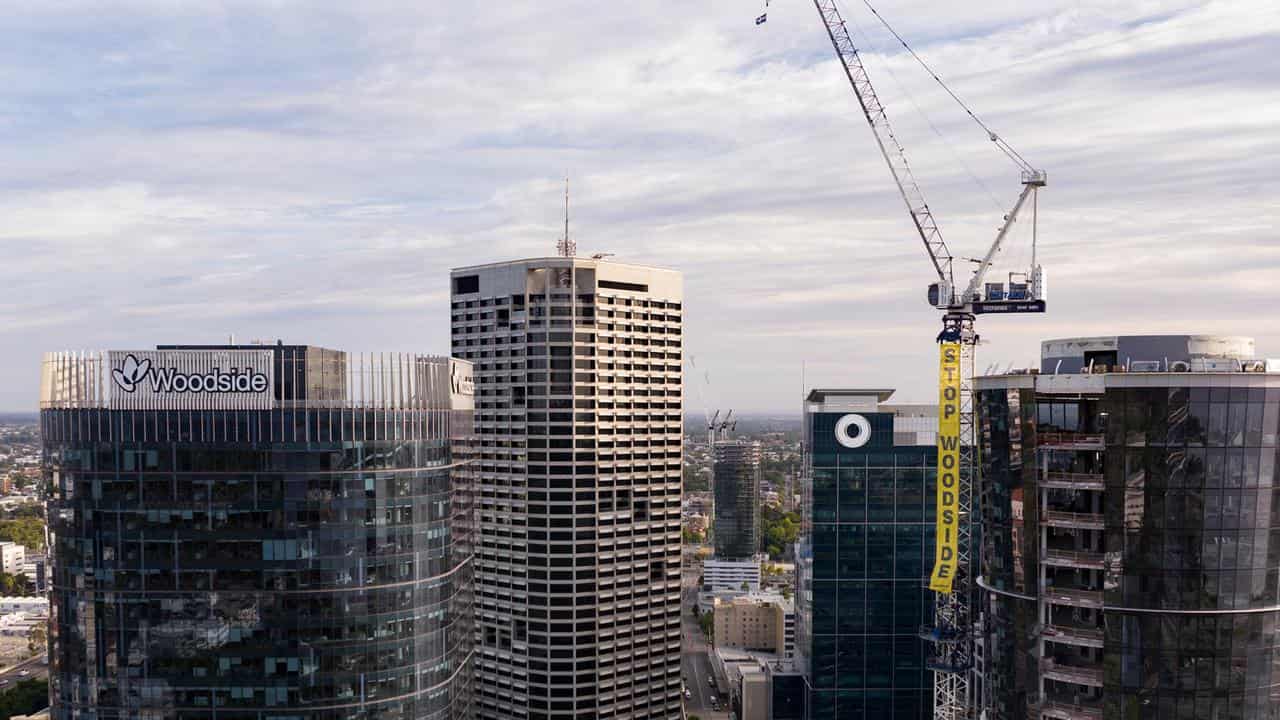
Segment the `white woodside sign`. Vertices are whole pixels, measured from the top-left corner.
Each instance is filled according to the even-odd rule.
[[[158,410],[163,409],[271,409],[274,405],[274,368],[272,351],[268,349],[237,349],[233,350],[159,350],[109,351],[108,359],[110,371],[109,408],[116,409]]]

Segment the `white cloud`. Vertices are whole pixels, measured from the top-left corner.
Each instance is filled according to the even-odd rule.
[[[0,408],[31,407],[38,351],[66,347],[276,336],[343,347],[444,351],[447,347],[447,269],[454,266],[550,252],[560,228],[561,174],[572,175],[575,232],[581,250],[617,252],[619,260],[676,266],[686,272],[687,350],[716,379],[706,401],[754,410],[797,407],[801,359],[807,360],[810,384],[897,386],[902,399],[929,399],[937,315],[922,302],[930,270],[816,16],[803,4],[777,4],[761,28],[751,22],[757,10],[729,0],[665,7],[572,1],[504,3],[499,18],[464,3],[387,2],[320,7],[290,3],[117,3],[109,25],[77,3],[43,4],[1,18],[0,138],[6,144],[6,188],[0,206],[0,345],[17,350],[0,354]],[[1280,7],[1268,2],[993,0],[978,14],[968,5],[901,0],[878,6],[989,123],[1051,176],[1041,200],[1040,256],[1052,275],[1050,315],[984,321],[984,358],[1031,363],[1043,336],[1127,331],[1211,331],[1256,335],[1260,351],[1280,356],[1280,326],[1265,313],[1280,269],[1276,180],[1280,102],[1269,67],[1280,46]],[[854,0],[842,6],[869,37],[864,59],[955,253],[980,254],[1019,187],[1010,166]],[[1007,252],[1006,266],[1028,258],[1023,246]]]

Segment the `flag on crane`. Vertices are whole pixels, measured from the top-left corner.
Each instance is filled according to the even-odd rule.
[[[767,21],[767,13],[762,14],[755,19],[755,23],[757,26],[763,24]]]

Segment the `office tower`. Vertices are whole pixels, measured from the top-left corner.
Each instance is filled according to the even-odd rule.
[[[1280,699],[1280,665],[1276,664],[1280,535],[1276,530],[1280,483],[1276,461],[1280,420],[1280,362],[1254,361],[1252,339],[1208,336],[1077,337],[1043,342],[1039,369],[976,379],[976,395],[982,463],[982,573],[978,584],[985,596],[988,692],[983,700],[988,718],[1052,718],[1056,720],[1202,718],[1274,718]]]
[[[814,389],[806,397],[804,419],[804,516],[801,541],[797,547],[797,655],[808,685],[808,719],[817,720],[864,718],[932,718],[933,680],[924,634],[929,634],[935,598],[926,587],[934,558],[937,406],[888,405],[893,390]]]
[[[279,345],[161,346],[155,350],[46,354],[42,370],[41,418],[50,538],[50,695],[54,720],[309,718],[331,720],[359,717],[445,720],[469,718],[472,641],[471,553],[473,512],[468,488],[455,474],[470,431],[470,364],[449,358],[394,354],[359,356],[316,347]]]
[[[714,523],[712,527],[716,557],[720,559],[740,559],[753,557],[760,552],[760,486],[761,470],[760,463],[761,447],[757,441],[717,441],[713,447]]]
[[[477,568],[477,717],[488,720],[675,718],[680,716],[680,504],[682,461],[681,332],[681,277],[677,272],[590,259],[555,256],[452,270],[452,345],[454,354],[476,365],[479,503]]]

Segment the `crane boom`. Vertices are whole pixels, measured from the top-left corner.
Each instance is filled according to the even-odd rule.
[[[939,278],[940,286],[947,294],[939,299],[939,304],[951,305],[951,290],[954,286],[952,267],[953,257],[945,242],[912,172],[904,151],[893,132],[886,113],[871,84],[856,47],[849,34],[845,22],[833,0],[814,0],[814,4],[823,20],[834,49],[840,59],[869,125]]]

